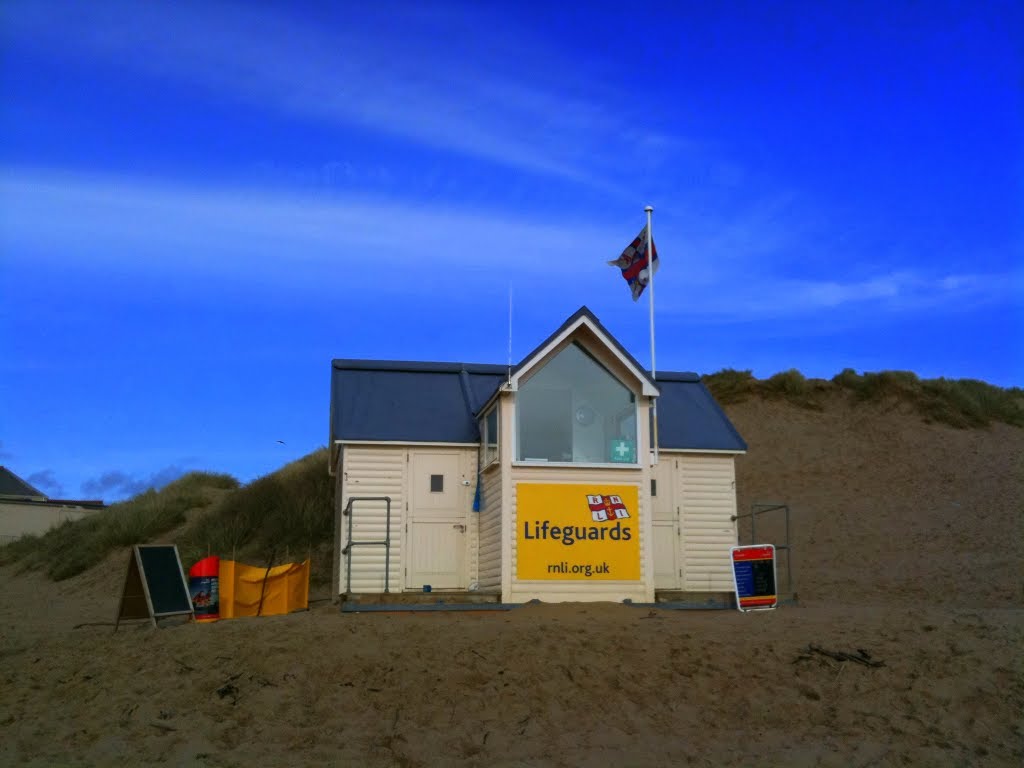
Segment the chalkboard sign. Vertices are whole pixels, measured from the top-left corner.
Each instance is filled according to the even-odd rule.
[[[132,549],[117,619],[115,631],[122,620],[149,619],[155,628],[157,618],[179,615],[195,616],[187,584],[176,546],[172,545],[136,545]]]
[[[775,560],[775,549],[773,544],[732,547],[731,552],[737,608],[742,611],[774,609],[778,602],[776,583]]]

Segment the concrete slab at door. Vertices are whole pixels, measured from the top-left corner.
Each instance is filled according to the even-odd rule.
[[[410,589],[419,589],[428,584],[434,589],[465,589],[468,585],[466,570],[466,555],[468,518],[468,496],[461,469],[462,454],[456,452],[413,451],[410,457],[410,498],[406,585]]]

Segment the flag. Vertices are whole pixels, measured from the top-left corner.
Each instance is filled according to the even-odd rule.
[[[620,496],[616,495],[587,494],[588,505],[591,511],[594,522],[604,522],[628,518],[629,514],[625,505]]]
[[[647,230],[646,225],[633,241],[627,246],[618,259],[606,263],[610,265],[620,268],[623,277],[629,285],[634,302],[638,300],[649,282],[648,258],[647,249]],[[656,247],[652,238],[651,247],[653,254],[653,268],[655,272],[659,269],[660,263]]]

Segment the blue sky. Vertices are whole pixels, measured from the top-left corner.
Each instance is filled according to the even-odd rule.
[[[583,303],[643,362],[649,362],[647,302],[633,303],[617,271],[607,266],[640,229],[650,203],[662,266],[656,281],[657,368],[707,373],[731,366],[763,377],[795,366],[809,376],[830,377],[844,368],[912,370],[924,377],[980,378],[1004,386],[1024,384],[1022,11],[1016,3],[363,3],[11,2],[0,5],[0,462],[53,496],[118,498],[196,467],[252,479],[327,442],[330,359],[335,357],[506,362],[509,288],[513,296],[513,357],[520,358]]]

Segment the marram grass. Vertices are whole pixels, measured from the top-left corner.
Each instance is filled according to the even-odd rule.
[[[701,377],[719,402],[726,405],[745,401],[755,396],[786,401],[803,408],[822,410],[828,395],[836,393],[846,394],[858,402],[902,401],[914,406],[926,421],[942,423],[959,428],[983,427],[998,422],[1024,428],[1024,390],[1018,387],[1003,388],[972,379],[920,379],[915,373],[904,371],[890,371],[858,373],[851,369],[845,369],[830,380],[808,379],[795,369],[778,373],[766,379],[758,380],[748,371],[725,370]]]

